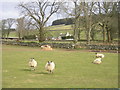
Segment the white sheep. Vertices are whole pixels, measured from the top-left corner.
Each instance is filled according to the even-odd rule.
[[[102,63],[102,59],[101,58],[97,58],[92,62],[95,64],[101,64]]]
[[[51,73],[53,73],[53,71],[55,68],[55,63],[52,61],[48,61],[45,66],[45,69]]]
[[[29,66],[31,67],[31,70],[35,70],[35,69],[37,66],[37,60],[36,62],[34,58],[31,58],[29,62]]]
[[[96,58],[104,58],[105,57],[104,54],[96,53],[94,54],[96,54]]]

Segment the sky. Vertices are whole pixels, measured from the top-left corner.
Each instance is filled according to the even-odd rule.
[[[16,2],[1,2],[0,5],[0,15],[1,13],[0,17],[1,15],[0,20],[2,19],[11,18],[18,18],[20,16],[18,11],[17,8],[16,8],[18,3]]]
[[[13,18],[16,19],[22,17],[22,15],[20,15],[20,11],[18,10],[17,6],[20,2],[24,2],[33,1],[35,0],[8,0],[10,1],[6,0],[2,0],[1,2],[0,0],[0,20],[9,18]],[[54,14],[47,23],[47,27],[48,26],[52,24],[52,20],[53,22],[54,20],[63,18],[63,16],[62,15],[58,15]],[[15,26],[15,25],[14,24],[14,26]]]

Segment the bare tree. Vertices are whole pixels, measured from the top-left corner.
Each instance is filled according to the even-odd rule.
[[[6,38],[4,37],[8,38],[11,31],[11,28],[15,21],[15,19],[11,18],[7,18],[9,19],[3,19],[1,23],[2,36],[2,38]]]
[[[94,11],[93,13],[93,8],[95,4],[95,2],[84,2],[86,1],[82,2],[79,0],[72,0],[74,6],[72,7],[73,9],[72,10],[69,8],[67,7],[63,9],[66,13],[72,17],[74,17],[74,30],[73,28],[74,32],[74,43],[78,43],[77,42],[80,38],[80,34],[82,30],[81,29],[80,27],[85,27],[87,43],[88,45],[90,42],[91,34],[90,36],[91,32],[93,23],[92,21],[93,15]],[[83,19],[84,17],[84,21]],[[70,11],[71,10],[71,13]]]
[[[75,6],[75,11],[74,9],[75,13],[74,26],[74,43],[77,43],[79,35],[80,35],[80,28],[79,30],[80,26],[79,28],[80,24],[79,22],[80,14],[80,9],[78,5],[77,4],[77,0],[75,0],[73,1]]]
[[[81,0],[71,0],[70,4],[69,2],[65,3],[61,9],[62,9],[63,13],[66,13],[66,17],[73,17],[74,18],[73,21],[74,19],[73,23],[74,22],[73,26],[73,30],[74,40],[74,42],[73,40],[74,44],[77,44],[78,40],[79,38],[80,40],[80,31],[81,33],[80,28],[80,15],[82,12],[82,8],[79,4],[81,3],[79,1]]]
[[[32,24],[34,24],[34,20],[28,17],[26,19],[24,16],[24,24],[25,32],[25,36],[30,35],[30,33],[31,31],[36,29],[36,27]],[[32,34],[33,34],[33,33],[32,32]]]
[[[44,27],[46,23],[54,13],[58,12],[59,8],[60,8],[61,2],[58,2],[54,1],[48,2],[48,0],[39,0],[35,2],[31,2],[24,4],[25,3],[20,3],[19,6],[21,9],[22,13],[24,13],[24,15],[29,17],[33,19],[35,21],[34,25],[36,25],[36,26],[39,31],[39,37],[38,35],[39,39],[39,43],[40,42],[45,40]]]
[[[7,27],[8,28],[7,31],[7,38],[8,38],[11,31],[11,28],[15,21],[16,20],[12,18],[8,18],[6,21]]]
[[[117,2],[102,2],[98,4],[99,8],[99,14],[100,24],[98,24],[102,27],[103,31],[103,41],[104,43],[107,39],[108,42],[111,42],[113,39],[114,35],[117,35],[115,34],[117,31],[118,24],[116,19],[119,19],[117,18],[118,16],[118,12],[117,7],[118,9]]]
[[[86,34],[87,44],[91,44],[90,43],[91,36],[90,33],[91,35],[92,25],[95,23],[91,21],[93,21],[92,18],[94,12],[93,11],[93,7],[95,3],[96,2],[84,2],[84,3],[83,7],[84,5],[83,12],[84,10],[85,23]]]
[[[1,25],[2,37],[3,38],[7,37],[6,36],[6,19],[4,19],[3,21],[2,19]]]
[[[24,35],[25,33],[24,34],[25,29],[24,22],[24,17],[17,19],[17,33],[20,40]]]

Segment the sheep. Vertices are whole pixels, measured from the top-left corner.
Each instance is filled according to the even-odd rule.
[[[29,62],[29,66],[31,67],[31,70],[35,70],[35,69],[37,66],[37,60],[36,62],[34,58],[31,58]]]
[[[96,58],[104,58],[104,54],[96,53],[94,54],[96,54]]]
[[[99,57],[100,58],[96,58],[93,62],[95,64],[101,64],[102,63],[102,59]]]
[[[44,50],[52,50],[51,46],[47,45],[43,45],[40,47]]]
[[[51,46],[47,45],[46,46],[46,47],[51,48]]]
[[[45,69],[51,73],[53,73],[53,71],[55,68],[55,63],[52,61],[48,61],[45,66]]]

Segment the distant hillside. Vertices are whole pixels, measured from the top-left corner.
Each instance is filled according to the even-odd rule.
[[[74,23],[74,18],[66,18],[62,19],[58,19],[52,22],[52,26],[55,25],[61,25],[62,24],[69,25]]]
[[[69,25],[74,24],[74,18],[62,18],[64,19],[59,19],[55,20],[52,22],[52,26],[56,25],[60,25],[64,24],[65,25]],[[95,21],[96,19],[96,21],[101,19],[98,18],[101,16],[97,15],[92,15],[92,19]],[[80,16],[80,22],[84,22],[83,23],[85,22],[85,17],[84,16]],[[107,17],[111,17],[111,15],[108,15],[102,14],[102,17],[109,16]],[[115,18],[117,18],[118,20],[118,18],[117,14]],[[119,15],[120,15],[120,14],[119,13]]]

